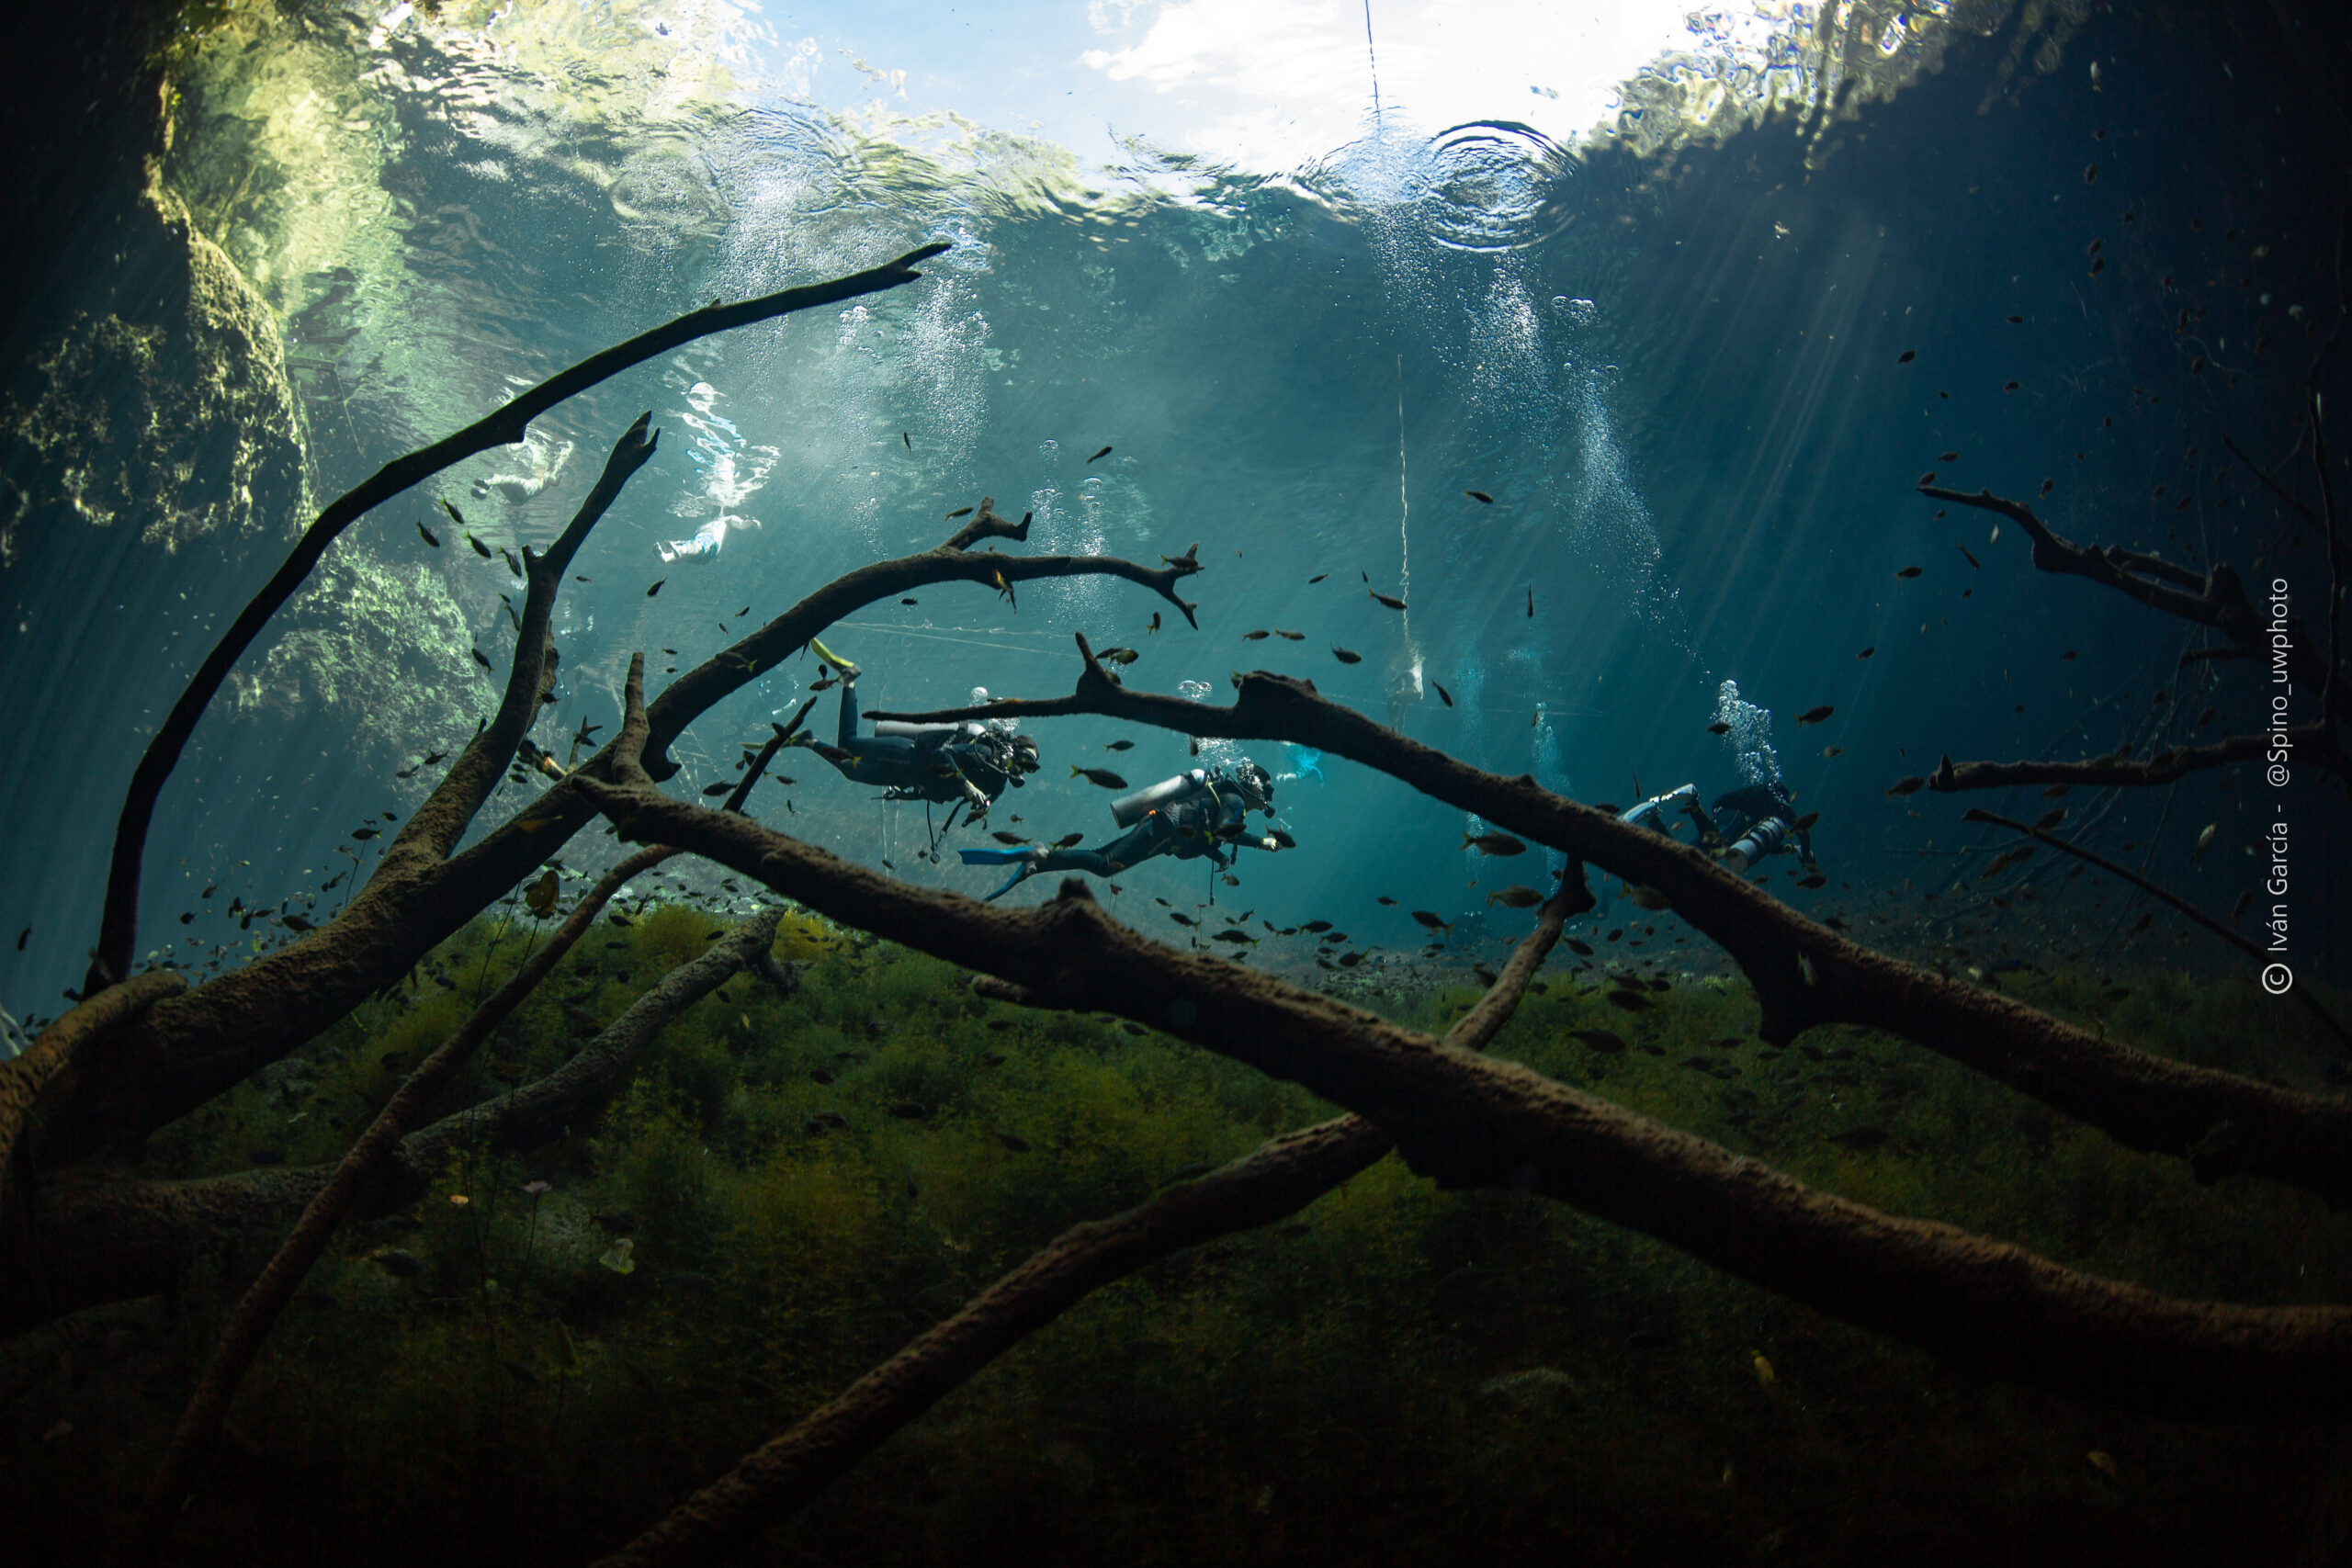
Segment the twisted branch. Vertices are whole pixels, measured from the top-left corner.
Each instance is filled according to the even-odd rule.
[[[1107,916],[1073,879],[1052,902],[1018,911],[897,883],[745,820],[669,800],[623,760],[623,783],[582,784],[623,835],[681,844],[836,919],[1022,987],[1035,1004],[1115,1014],[1163,1029],[1353,1110],[1390,1134],[1415,1170],[1450,1186],[1514,1187],[1571,1203],[1822,1312],[1968,1365],[2094,1401],[2197,1419],[2300,1419],[2352,1407],[2352,1310],[2179,1303],[2136,1287],[2095,1279],[1944,1224],[1893,1217],[1806,1187],[1721,1147],[1513,1065],[1469,1054],[1261,974],[1150,942]]]
[[[98,990],[127,976],[135,950],[140,874],[153,809],[199,719],[243,652],[306,579],[334,540],[368,511],[445,468],[494,446],[522,442],[532,418],[616,374],[699,337],[806,309],[899,287],[921,276],[912,265],[951,248],[935,242],[873,269],[825,283],[781,291],[731,305],[712,304],[601,352],[519,394],[492,413],[428,446],[395,459],[323,509],[266,584],[248,603],[205,658],[145,750],[134,773],[119,815],[98,942],[85,990]]]
[[[2062,1021],[2001,994],[1917,967],[1851,942],[1784,905],[1694,849],[1542,789],[1529,774],[1510,780],[1472,767],[1318,695],[1309,682],[1262,671],[1236,677],[1237,701],[1227,708],[1127,690],[1109,679],[1080,636],[1086,662],[1071,697],[876,716],[928,723],[968,717],[1096,714],[1201,736],[1297,741],[1377,769],[1439,800],[1661,894],[1684,919],[1723,946],[1742,967],[1762,1007],[1761,1037],[1783,1044],[1814,1025],[1844,1021],[1899,1034],[2022,1091],[2136,1149],[2180,1156],[2225,1119],[2244,1135],[2245,1169],[2312,1190],[2337,1206],[2352,1202],[2352,1105],[2141,1053]]]

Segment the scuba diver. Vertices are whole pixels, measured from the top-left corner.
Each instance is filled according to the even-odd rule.
[[[1195,768],[1114,801],[1111,809],[1115,823],[1128,831],[1098,850],[1024,848],[1009,850],[965,850],[960,852],[966,864],[1016,864],[1012,877],[987,897],[991,902],[1031,875],[1048,871],[1075,870],[1106,877],[1162,854],[1186,861],[1205,856],[1220,871],[1232,863],[1226,852],[1228,847],[1251,847],[1272,851],[1291,845],[1289,835],[1271,827],[1262,834],[1251,834],[1245,823],[1249,811],[1259,810],[1272,818],[1273,780],[1257,763],[1245,759],[1211,769]]]
[[[1797,813],[1784,784],[1777,780],[1744,785],[1723,794],[1714,803],[1713,814],[1700,804],[1696,784],[1688,783],[1620,813],[1620,820],[1673,838],[1674,829],[1666,813],[1676,807],[1694,820],[1698,845],[1736,873],[1744,874],[1757,862],[1781,850],[1792,850],[1808,874],[1818,871],[1807,831],[1797,828]],[[1661,909],[1668,907],[1657,890],[1628,883],[1626,895],[1644,908]],[[1605,916],[1609,909],[1605,895],[1596,916]]]
[[[691,539],[657,541],[655,547],[659,558],[665,564],[685,561],[711,562],[717,559],[730,526],[737,530],[759,526],[758,519],[732,513],[722,513],[701,525]]]
[[[796,742],[815,751],[854,781],[882,785],[884,800],[914,800],[969,808],[970,819],[984,817],[1007,786],[1020,787],[1040,766],[1035,740],[1012,731],[1009,721],[922,724],[877,721],[873,737],[859,736],[855,682],[862,671],[812,638],[808,648],[840,673],[841,697],[836,745],[829,746],[803,738]],[[954,826],[953,809],[933,843]]]

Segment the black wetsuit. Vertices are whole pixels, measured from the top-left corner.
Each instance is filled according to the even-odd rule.
[[[1221,869],[1231,863],[1225,846],[1244,837],[1244,818],[1254,803],[1227,781],[1215,774],[1192,794],[1155,809],[1125,834],[1096,850],[1054,850],[1032,863],[1032,873],[1075,869],[1105,877],[1162,854],[1184,861],[1205,856]]]
[[[854,682],[842,684],[836,746],[812,748],[853,781],[884,786],[892,799],[920,799],[939,804],[963,803],[982,813],[1011,784],[1019,784],[1012,739],[986,725],[941,726],[917,736],[860,736]]]
[[[1795,850],[1801,863],[1809,868],[1815,863],[1807,833],[1794,828],[1798,814],[1783,785],[1775,783],[1748,784],[1725,793],[1713,803],[1714,826],[1724,844],[1735,844],[1752,830],[1777,820],[1787,843]],[[1766,853],[1780,845],[1777,838],[1766,846]]]

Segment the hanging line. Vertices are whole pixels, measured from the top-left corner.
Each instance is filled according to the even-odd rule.
[[[1374,45],[1369,0],[1364,0],[1363,7],[1366,29],[1368,62],[1370,66],[1376,125],[1381,116],[1381,103],[1377,81],[1376,54]]]

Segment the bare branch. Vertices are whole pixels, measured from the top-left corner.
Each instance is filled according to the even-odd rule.
[[[2038,761],[1952,762],[1947,755],[1927,780],[1928,787],[1941,794],[2027,785],[2066,784],[2086,787],[2151,787],[2164,785],[2198,772],[2258,759],[2277,739],[2268,735],[2240,735],[2199,747],[2168,750],[2138,762],[2120,754],[2067,761]],[[2316,725],[2287,732],[2307,754],[2327,750],[2330,732],[2325,725]]]
[[[714,303],[599,353],[521,393],[490,414],[435,444],[395,459],[323,509],[267,583],[248,603],[198,667],[140,760],[119,815],[97,948],[85,989],[96,990],[127,976],[136,944],[140,870],[154,806],[198,721],[240,657],[305,580],[334,540],[368,511],[445,468],[494,446],[520,442],[537,415],[621,371],[702,336],[839,300],[893,288],[921,277],[912,265],[951,247],[935,242],[877,267],[823,284],[788,289],[729,306]]]
[[[1763,1010],[1759,1033],[1780,1043],[1819,1023],[1846,1022],[1900,1034],[2019,1090],[2136,1148],[2179,1156],[2224,1119],[2245,1134],[2247,1169],[2301,1187],[2340,1204],[2352,1203],[2352,1105],[2152,1055],[2065,1023],[2005,996],[1871,951],[1808,919],[1690,847],[1544,790],[1528,774],[1509,780],[1474,768],[1319,696],[1311,683],[1262,671],[1238,677],[1237,701],[1227,708],[1123,689],[1090,655],[1072,697],[877,716],[925,722],[967,717],[1096,714],[1200,736],[1296,741],[1379,770],[1432,797],[1659,893],[1685,920],[1722,945],[1743,968]]]
[[[1724,1269],[1849,1322],[2041,1387],[2177,1417],[2278,1420],[2340,1413],[2352,1396],[2352,1310],[2307,1308],[2258,1309],[2171,1302],[2141,1289],[2097,1280],[1944,1225],[1894,1217],[1810,1189],[1712,1144],[1512,1065],[1470,1055],[1247,969],[1151,943],[1106,915],[1074,879],[1049,903],[1017,911],[894,882],[743,819],[669,800],[645,784],[582,785],[625,835],[680,843],[836,919],[1023,987],[1034,1000],[1075,1010],[1106,1010],[1168,1031],[1355,1111],[1390,1134],[1415,1169],[1450,1186],[1512,1187],[1543,1194],[1654,1236]]]
[[[657,846],[624,859],[586,893],[558,929],[408,1077],[341,1161],[232,1313],[132,1522],[123,1561],[134,1568],[153,1562],[161,1550],[202,1453],[212,1448],[238,1387],[270,1331],[362,1189],[391,1155],[411,1123],[492,1031],[540,984],[585,933],[613,895],[632,877],[672,858],[677,852]],[[642,434],[643,420],[631,434]],[[536,705],[536,681],[529,698]]]

